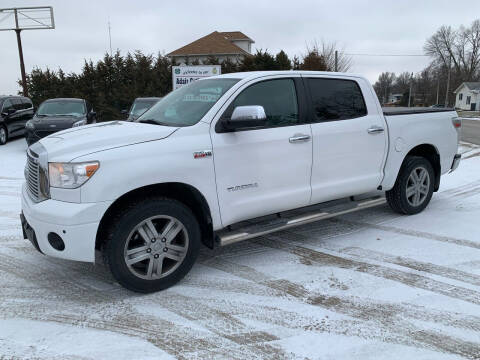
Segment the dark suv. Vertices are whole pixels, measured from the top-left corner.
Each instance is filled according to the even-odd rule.
[[[21,96],[0,96],[0,145],[5,145],[9,138],[17,136],[23,136],[25,132],[25,127],[28,120],[32,119],[34,112],[32,101],[29,98]]]
[[[89,102],[83,99],[71,98],[57,98],[44,101],[39,107],[32,120],[28,121],[26,125],[26,139],[29,146],[42,138],[59,131],[74,127],[96,123],[96,114]]]
[[[129,111],[125,110],[122,110],[122,114],[128,114],[127,121],[134,121],[141,115],[149,109],[154,105],[160,100],[161,100],[161,97],[145,97],[141,98],[136,98],[133,103]]]

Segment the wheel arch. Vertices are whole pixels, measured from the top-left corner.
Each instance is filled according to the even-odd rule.
[[[124,194],[114,201],[103,215],[98,228],[96,237],[95,246],[95,250],[102,250],[104,244],[107,238],[108,229],[112,226],[116,214],[123,209],[144,199],[154,196],[162,196],[182,202],[192,210],[199,223],[202,234],[202,243],[209,248],[214,248],[214,237],[212,219],[209,205],[205,198],[199,190],[192,186],[184,183],[173,182],[148,185],[134,189]]]
[[[412,148],[406,155],[402,163],[402,166],[408,156],[419,156],[427,159],[431,164],[435,172],[434,191],[438,191],[440,185],[441,171],[440,155],[438,150],[433,144],[423,143],[425,144],[418,145]]]

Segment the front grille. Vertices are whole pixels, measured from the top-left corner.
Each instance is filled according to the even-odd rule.
[[[27,156],[26,177],[27,187],[30,194],[34,200],[39,201],[40,199],[40,168],[38,163],[38,159],[34,158],[31,154],[27,152]]]

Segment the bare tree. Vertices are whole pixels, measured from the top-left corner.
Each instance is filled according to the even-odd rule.
[[[335,51],[338,51],[337,62],[337,71],[342,72],[348,71],[352,65],[352,57],[345,54],[344,50],[338,48],[338,44],[335,42],[327,42],[322,40],[320,44],[315,40],[311,46],[307,45],[307,54],[303,56],[304,66],[301,68],[307,69],[312,63],[320,65],[323,68],[308,68],[308,70],[314,70],[335,71]]]
[[[434,58],[434,63],[438,65],[442,65],[447,68],[451,66],[458,76],[464,81],[470,81],[475,79],[479,76],[480,64],[480,20],[475,20],[470,27],[466,28],[462,26],[456,30],[449,26],[443,26],[433,35],[428,39],[424,47],[425,53]]]
[[[376,83],[373,85],[377,95],[379,99],[380,99],[382,104],[386,104],[388,102],[390,94],[392,93],[392,89],[395,79],[395,74],[390,72],[385,72],[381,73]]]

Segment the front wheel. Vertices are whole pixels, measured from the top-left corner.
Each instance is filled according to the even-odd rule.
[[[201,237],[199,224],[190,209],[178,201],[164,198],[145,200],[135,205],[125,211],[117,217],[109,235],[104,254],[111,271],[116,280],[123,286],[133,291],[146,293],[158,291],[169,287],[181,280],[189,271],[193,265],[198,255]]]
[[[395,184],[393,188],[386,192],[386,199],[391,208],[398,213],[411,215],[416,214],[424,210],[429,203],[433,194],[435,174],[432,165],[426,158],[415,156],[408,156],[405,160],[401,168]]]

